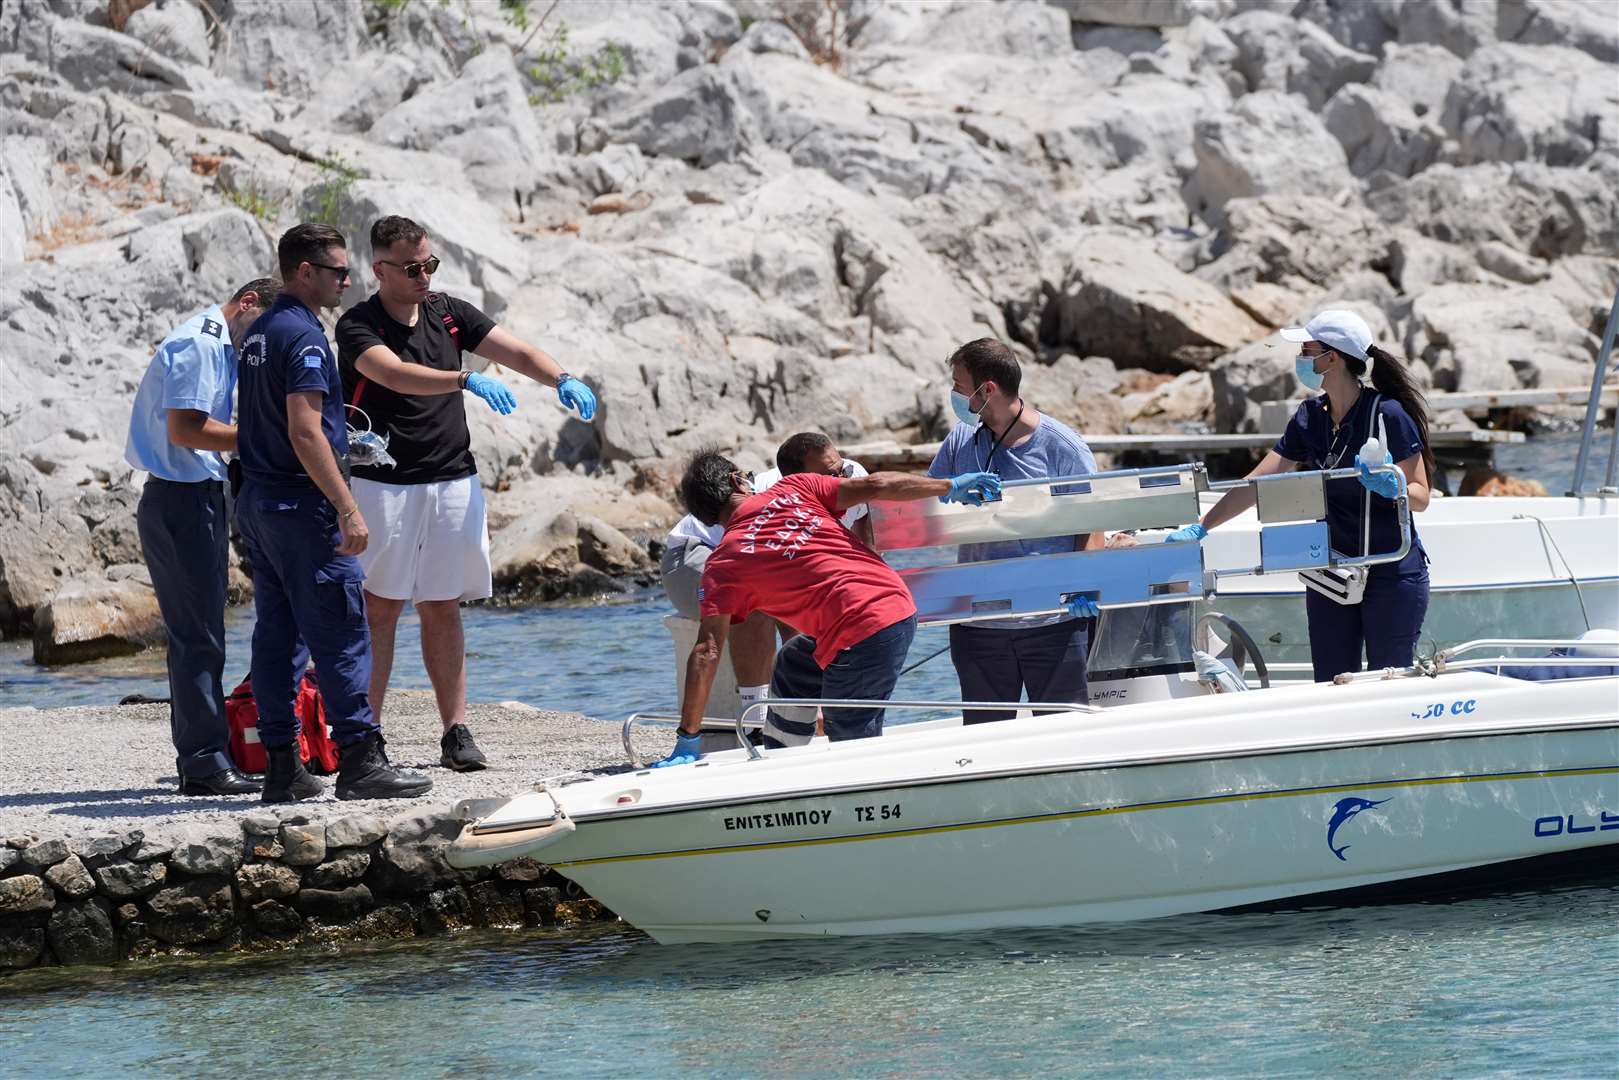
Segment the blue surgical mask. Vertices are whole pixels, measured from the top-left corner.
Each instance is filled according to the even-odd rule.
[[[1320,390],[1323,384],[1324,374],[1314,370],[1314,357],[1301,355],[1296,358],[1295,364],[1296,374],[1300,382],[1308,389],[1313,391]]]
[[[978,425],[982,423],[980,416],[971,409],[970,404],[971,396],[952,390],[951,395],[951,406],[954,413],[961,422],[972,425]],[[979,391],[975,390],[975,394]]]

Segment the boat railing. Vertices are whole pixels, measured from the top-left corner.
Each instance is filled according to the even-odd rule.
[[[1545,638],[1541,639],[1505,639],[1473,639],[1439,651],[1430,662],[1435,671],[1473,670],[1528,665],[1551,667],[1619,667],[1619,655],[1598,655],[1528,656],[1508,655],[1498,651],[1492,655],[1461,660],[1456,658],[1464,654],[1488,650],[1539,649],[1593,649],[1593,642],[1576,639]]]
[[[631,764],[637,768],[645,767],[646,763],[639,755],[633,743],[633,727],[643,724],[664,727],[678,726],[682,719],[678,712],[636,712],[627,716],[622,725],[621,736],[622,743]],[[727,717],[706,717],[701,718],[701,729],[705,731],[714,730],[729,730],[740,721]],[[756,728],[762,726],[762,722],[755,722],[752,726]]]
[[[701,729],[734,731],[738,744],[747,750],[750,761],[761,758],[762,754],[749,735],[764,728],[764,710],[774,706],[828,709],[845,708],[875,708],[918,711],[953,710],[960,712],[978,709],[1005,710],[1009,708],[1057,712],[1099,713],[1105,710],[1097,706],[1072,702],[999,702],[944,700],[900,700],[801,698],[767,698],[749,704],[736,719],[707,717],[702,718]],[[643,769],[648,763],[638,753],[633,743],[632,728],[642,724],[672,727],[681,722],[679,713],[661,712],[636,712],[625,718],[622,729],[623,745],[632,766]],[[759,719],[749,719],[756,712]]]
[[[1575,497],[1591,495],[1619,495],[1619,435],[1619,418],[1615,422],[1610,442],[1604,482],[1598,489],[1587,489],[1586,475],[1595,441],[1597,423],[1601,413],[1603,389],[1616,338],[1619,334],[1619,293],[1616,293],[1614,304],[1611,309],[1594,371],[1576,462],[1572,487],[1568,494]]]
[[[1593,641],[1568,638],[1539,638],[1531,639],[1490,638],[1471,640],[1437,651],[1430,657],[1420,657],[1410,667],[1377,669],[1339,674],[1332,681],[1337,685],[1405,678],[1434,677],[1450,672],[1484,670],[1533,665],[1539,667],[1611,667],[1619,671],[1619,655],[1515,655],[1506,650],[1533,649],[1593,649]],[[1494,649],[1489,655],[1460,659],[1464,654]]]
[[[761,759],[763,751],[748,738],[748,729],[761,727],[766,710],[772,707],[794,707],[827,709],[848,708],[873,708],[916,711],[952,710],[962,712],[970,710],[1005,710],[1009,708],[1050,712],[1072,712],[1099,713],[1105,711],[1097,706],[1071,702],[996,702],[953,700],[903,700],[804,698],[767,698],[749,704],[734,722],[736,735],[751,761]],[[759,710],[760,721],[749,724],[748,715]]]

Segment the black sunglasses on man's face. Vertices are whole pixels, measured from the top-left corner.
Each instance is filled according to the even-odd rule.
[[[408,278],[415,279],[424,274],[431,276],[436,273],[442,263],[437,256],[431,256],[426,260],[417,262],[403,263],[394,262],[389,260],[377,260],[387,265],[394,266],[402,269]]]
[[[311,262],[309,265],[334,273],[339,282],[350,280],[351,276],[351,272],[349,268],[345,266],[341,267]]]

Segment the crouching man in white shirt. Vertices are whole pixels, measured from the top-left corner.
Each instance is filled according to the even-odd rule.
[[[680,616],[695,621],[699,619],[699,586],[707,558],[722,540],[723,528],[706,526],[688,513],[668,534],[661,562],[661,576],[668,597]],[[728,645],[743,708],[763,698],[768,691],[776,652],[778,623],[763,612],[756,612],[731,630]],[[820,432],[802,432],[789,437],[776,452],[776,466],[754,479],[755,492],[764,491],[785,476],[809,471],[848,479],[868,475],[859,463],[843,458],[830,438]],[[870,547],[872,541],[871,525],[865,504],[853,506],[842,518],[843,525]]]

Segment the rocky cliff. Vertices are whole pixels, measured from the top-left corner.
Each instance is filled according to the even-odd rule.
[[[437,284],[477,303],[592,383],[604,404],[594,425],[567,418],[546,389],[518,382],[519,411],[505,418],[469,403],[483,482],[494,491],[502,580],[543,596],[539,582],[593,560],[608,574],[644,566],[619,530],[654,526],[672,512],[660,495],[680,454],[715,441],[757,462],[785,432],[816,425],[838,438],[935,436],[944,426],[942,361],[957,342],[988,333],[1016,343],[1030,363],[1029,398],[1087,431],[1256,430],[1260,402],[1293,395],[1292,354],[1272,332],[1331,300],[1351,305],[1438,390],[1583,384],[1619,274],[1619,24],[1610,0],[1039,0],[913,2],[712,0],[0,0],[0,576],[0,628],[28,631],[62,589],[79,611],[139,602],[141,568],[131,517],[137,482],[121,459],[129,401],[153,346],[185,315],[271,267],[274,237],[299,219],[329,218],[347,231],[354,266],[368,268],[366,225],[383,212],[422,220],[445,263]],[[363,269],[347,300],[373,287]]]

